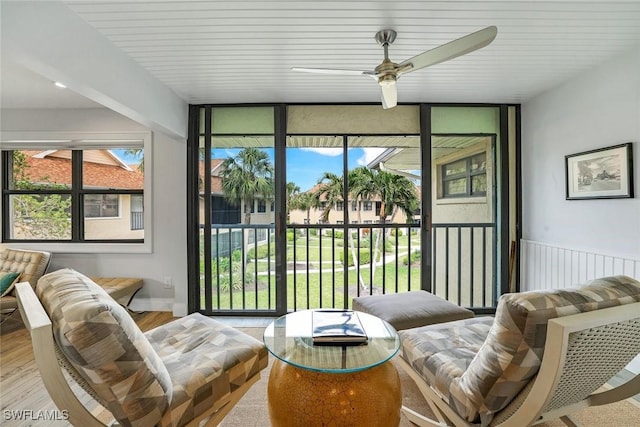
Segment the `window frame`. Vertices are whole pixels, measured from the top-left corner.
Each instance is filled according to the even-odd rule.
[[[472,189],[472,181],[473,177],[484,175],[485,176],[485,180],[488,184],[487,167],[488,156],[486,151],[481,151],[469,155],[465,157],[459,158],[440,165],[440,183],[442,190],[441,195],[441,199],[450,199],[467,198],[486,197],[487,193],[487,190],[481,192],[479,191],[474,192]],[[465,179],[465,193],[447,194],[446,187],[447,189],[446,183],[452,181],[458,180],[461,179]],[[465,171],[447,176],[446,173],[446,167],[452,164],[465,161]],[[472,163],[472,159],[479,155],[485,155],[485,168],[474,171],[471,170]]]
[[[13,194],[69,194],[73,197],[79,197],[72,208],[72,238],[68,240],[41,240],[31,239],[27,240],[10,238],[10,221],[4,221],[1,232],[0,241],[13,247],[26,249],[33,248],[36,242],[39,249],[52,252],[67,253],[151,253],[153,245],[152,226],[152,182],[153,170],[152,133],[147,131],[143,132],[106,132],[17,131],[13,132],[3,132],[0,162],[2,166],[0,207],[3,217],[8,214],[9,205],[6,203]],[[145,169],[143,190],[116,189],[118,190],[83,188],[81,183],[67,190],[9,190],[10,176],[10,151],[19,150],[81,150],[140,148],[144,150]],[[139,194],[143,196],[144,223],[144,239],[86,239],[73,229],[84,229],[78,224],[85,221],[83,201],[84,194]],[[81,175],[82,166],[81,157],[74,155],[72,159],[72,175],[79,167]],[[88,217],[93,220],[98,218]]]

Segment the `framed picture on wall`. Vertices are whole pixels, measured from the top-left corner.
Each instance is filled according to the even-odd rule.
[[[618,145],[588,151],[565,156],[566,176],[566,200],[613,198],[634,198],[633,178],[632,142]]]

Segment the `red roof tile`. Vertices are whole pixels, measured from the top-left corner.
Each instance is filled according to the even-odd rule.
[[[211,193],[216,194],[223,194],[222,185],[222,180],[219,176],[215,175],[211,175]],[[204,168],[204,162],[202,159],[199,163],[199,172],[200,186],[204,181],[204,175],[205,177]],[[211,159],[211,169],[214,170],[223,162],[223,159]],[[201,187],[201,192],[203,189]]]
[[[83,187],[111,189],[144,189],[144,174],[134,166],[129,170],[117,164],[104,164],[85,161],[83,167]],[[41,158],[33,156],[42,153],[41,151],[20,151],[26,155],[26,164],[25,175],[32,182],[36,183],[47,182],[71,186],[71,162],[70,158],[55,157],[50,154]]]

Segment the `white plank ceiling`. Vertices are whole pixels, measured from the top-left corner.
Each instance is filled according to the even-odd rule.
[[[163,1],[121,1],[63,0],[73,11],[188,103],[355,102],[379,102],[379,90],[374,79],[362,76],[328,76],[292,72],[290,67],[310,67],[372,69],[381,62],[384,54],[373,38],[378,29],[391,28],[398,32],[397,40],[390,48],[390,58],[397,63],[422,52],[490,25],[498,26],[498,37],[488,47],[456,59],[402,76],[398,83],[398,102],[523,102],[613,57],[640,45],[640,1],[523,1],[519,0],[399,1]]]

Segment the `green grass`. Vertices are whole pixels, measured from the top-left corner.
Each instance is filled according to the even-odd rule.
[[[308,276],[304,273],[294,274],[287,274],[287,294],[288,308],[304,309],[309,308],[344,308],[344,273],[341,268],[334,271],[312,273]],[[244,307],[242,291],[226,292],[220,292],[219,305],[215,286],[212,290],[212,309],[244,309],[248,310],[261,309],[275,309],[275,275],[271,274],[271,285],[257,291],[257,305],[256,301],[256,293],[254,285],[248,285],[244,293]],[[385,266],[385,278],[384,283],[385,293],[403,292],[420,288],[420,268],[398,265],[397,290],[396,286],[396,269],[394,264],[389,264]],[[351,294],[347,298],[347,307],[351,306],[351,300],[355,295],[355,287],[358,282],[356,270],[349,270],[348,275],[348,282]],[[383,286],[382,273],[383,269],[380,265],[376,270],[375,283],[374,288],[381,291]],[[360,269],[364,282],[368,285],[370,277],[369,267]],[[205,307],[204,289],[201,289],[201,306]],[[267,282],[267,276],[260,276],[259,280]],[[411,275],[410,290],[408,286],[409,273]]]
[[[295,262],[310,263],[314,267],[307,278],[306,266],[297,269],[294,277],[293,271],[287,274],[287,300],[289,309],[344,307],[345,302],[344,275],[343,267],[338,261],[343,250],[351,251],[349,247],[344,248],[344,238],[321,237],[322,251],[320,251],[320,237],[309,235],[308,253],[306,236],[296,238]],[[219,297],[216,289],[216,276],[213,277],[212,302],[213,310],[221,309],[256,310],[275,310],[276,292],[276,283],[274,267],[276,255],[272,252],[270,257],[271,267],[268,262],[269,258],[252,259],[244,265],[244,273],[255,280],[257,268],[258,290],[255,284],[245,284],[245,290],[221,290]],[[393,293],[408,291],[409,282],[412,290],[420,288],[420,268],[404,266],[409,236],[399,236],[397,244],[399,253],[397,279],[395,262],[377,266],[373,287],[375,292]],[[348,308],[351,304],[351,299],[356,296],[357,272],[355,268],[348,271],[348,285],[350,294],[346,298]],[[363,293],[368,293],[370,278],[370,265],[365,265],[360,267],[360,274],[368,289]],[[386,240],[388,252],[395,253],[396,236],[389,236]],[[287,263],[294,260],[293,241],[288,240],[287,245]],[[411,238],[411,251],[420,250],[420,237],[414,234]],[[205,293],[202,284],[201,291],[201,307],[205,307]],[[361,248],[369,250],[369,242],[361,239]],[[204,275],[204,263],[201,258],[200,271]],[[266,245],[259,245],[258,253],[267,253],[259,248]],[[228,275],[227,271],[220,273]],[[385,277],[383,281],[383,270]],[[314,271],[320,269],[324,271]]]

